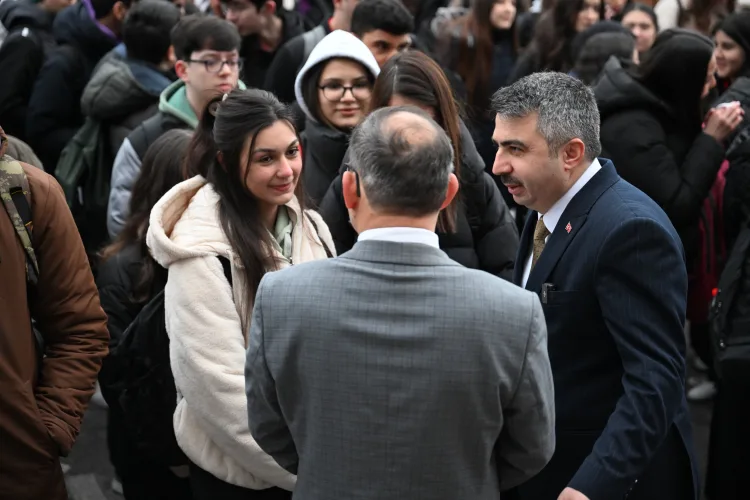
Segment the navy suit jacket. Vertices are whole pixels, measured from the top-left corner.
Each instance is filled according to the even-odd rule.
[[[619,500],[629,495],[659,459],[662,463],[658,475],[667,467],[684,469],[668,477],[685,477],[686,487],[696,498],[698,476],[692,446],[692,435],[685,393],[685,349],[684,328],[688,279],[681,241],[664,211],[645,194],[619,177],[611,161],[601,159],[602,169],[571,199],[528,278],[526,289],[539,293],[546,282],[557,288],[542,298],[548,331],[548,348],[555,386],[557,448],[552,460],[540,474],[519,488],[517,497],[524,500],[554,500],[567,485],[595,500]],[[513,281],[521,286],[524,264],[531,250],[537,213],[531,212],[525,224]],[[628,497],[654,499],[660,496],[651,485],[637,489],[652,489]]]

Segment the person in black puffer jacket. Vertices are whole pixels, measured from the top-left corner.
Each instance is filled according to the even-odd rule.
[[[118,346],[124,332],[145,305],[166,286],[167,271],[156,263],[149,254],[145,241],[152,207],[172,187],[182,181],[182,160],[191,136],[189,131],[176,129],[163,134],[149,149],[144,158],[140,175],[134,187],[129,216],[123,230],[115,241],[102,251],[102,260],[96,280],[102,306],[107,315],[110,334],[110,352]],[[117,396],[107,390],[116,375],[108,365],[108,358],[105,358],[99,377],[105,399],[109,406],[107,437],[111,460],[122,483],[125,499],[158,498],[168,500],[175,500],[192,497],[187,479],[181,479],[166,466],[150,459],[137,448],[127,429]]]
[[[86,0],[66,9],[56,16],[52,30],[59,46],[46,59],[37,78],[29,101],[26,119],[26,130],[28,141],[50,172],[54,170],[61,152],[85,121],[80,108],[81,96],[98,62],[118,44],[125,15],[132,0],[103,0],[94,2]]]
[[[519,239],[517,230],[509,210],[492,178],[485,172],[484,163],[467,128],[460,119],[447,79],[437,63],[421,52],[409,51],[393,57],[384,67],[374,87],[371,104],[372,109],[398,105],[413,105],[427,110],[446,131],[456,151],[456,173],[460,184],[459,199],[441,213],[437,231],[440,247],[455,261],[469,268],[480,269],[505,279],[511,280]],[[342,194],[341,174],[346,168],[342,165],[339,175],[333,182],[321,204],[320,211],[332,234],[339,255],[351,249],[358,236],[351,226]]]
[[[703,202],[713,185],[725,154],[724,141],[742,121],[742,110],[735,106],[713,110],[708,116],[703,130],[700,103],[714,85],[715,62],[712,57],[713,45],[707,37],[686,30],[672,29],[660,34],[652,48],[638,67],[624,68],[619,60],[613,58],[606,64],[602,77],[594,89],[601,116],[601,137],[603,156],[613,161],[620,175],[652,198],[667,214],[681,237],[689,266],[697,253],[698,223]]]
[[[366,45],[353,35],[342,30],[336,30],[323,38],[314,48],[295,81],[295,91],[298,104],[307,117],[305,130],[301,135],[302,151],[304,155],[303,179],[309,204],[313,207],[317,207],[334,179],[348,147],[350,133],[364,118],[369,107],[372,86],[380,71],[376,60]]]
[[[0,6],[0,32],[7,31],[7,36],[0,43],[0,67],[3,71],[2,84],[0,88],[0,115],[6,133],[16,136],[24,141],[26,137],[26,120],[27,108],[33,86],[45,58],[55,47],[55,40],[51,30],[56,13],[67,6],[65,2],[50,0],[40,1],[30,0],[4,1]]]

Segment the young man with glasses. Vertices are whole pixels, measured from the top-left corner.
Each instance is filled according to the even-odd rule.
[[[117,154],[112,172],[111,187],[107,218],[107,227],[110,236],[114,238],[120,231],[129,212],[131,190],[140,172],[141,160],[150,145],[166,131],[177,128],[195,128],[206,105],[214,95],[228,93],[237,86],[244,88],[238,77],[243,64],[239,56],[241,38],[235,26],[227,21],[215,17],[191,15],[183,18],[172,31],[171,39],[176,59],[175,71],[179,79],[163,91],[160,97],[159,112],[134,130],[124,141]]]

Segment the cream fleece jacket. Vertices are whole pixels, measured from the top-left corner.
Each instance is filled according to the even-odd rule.
[[[169,270],[165,294],[166,327],[170,340],[170,359],[178,396],[174,427],[178,444],[190,460],[223,481],[246,488],[264,489],[274,485],[292,491],[297,477],[283,469],[256,444],[249,431],[245,390],[246,324],[240,319],[247,317],[245,311],[252,311],[252,299],[247,294],[239,263],[220,225],[218,215],[219,196],[203,177],[198,176],[174,186],[155,206],[151,213],[147,244],[155,260]],[[315,212],[305,211],[306,218],[313,219],[318,230],[307,220],[300,225],[301,210],[295,197],[287,205],[294,226],[292,234],[292,261],[296,263],[327,258],[321,237],[329,249],[335,248],[330,233],[321,217]],[[231,263],[233,287],[229,285],[217,256],[227,257]]]

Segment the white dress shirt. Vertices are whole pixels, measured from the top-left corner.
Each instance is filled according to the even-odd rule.
[[[538,214],[538,218],[543,217],[543,221],[550,234],[545,240],[545,245],[549,238],[554,231],[562,215],[570,202],[574,197],[593,177],[602,168],[597,158],[594,160],[581,176],[567,192],[544,214]],[[525,287],[531,271],[533,252],[533,246],[530,246],[523,273],[522,286]]]
[[[429,231],[425,229],[408,227],[386,227],[367,230],[359,234],[358,241],[374,240],[404,243],[415,243],[427,245],[439,249],[439,239],[435,232]]]

